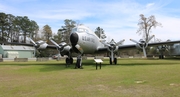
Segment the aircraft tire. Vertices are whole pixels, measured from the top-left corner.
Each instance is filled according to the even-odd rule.
[[[110,60],[110,64],[112,64],[112,59],[110,58],[109,62]]]
[[[164,59],[164,55],[162,55],[162,59]]]
[[[164,55],[159,55],[159,59],[164,59]]]
[[[70,64],[73,64],[73,58],[71,56],[70,60]]]
[[[76,67],[79,68],[81,67],[80,64],[81,59],[77,59]]]
[[[159,55],[159,59],[161,59],[161,55]]]
[[[70,59],[68,58],[66,58],[66,64],[69,64],[70,63]]]
[[[114,58],[114,64],[117,64],[117,58]]]

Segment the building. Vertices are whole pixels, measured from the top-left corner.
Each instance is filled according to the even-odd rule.
[[[34,53],[35,49],[34,47],[24,46],[18,46],[4,45],[0,45],[0,54],[2,54],[2,57],[5,58],[33,58],[34,57]]]

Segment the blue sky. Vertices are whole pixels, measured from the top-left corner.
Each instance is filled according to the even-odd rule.
[[[138,29],[138,25],[139,15],[143,14],[147,17],[154,15],[157,21],[161,23],[163,27],[157,27],[152,29],[152,35],[155,35],[155,37],[160,39],[165,42],[167,39],[174,40],[180,40],[180,35],[179,37],[180,29],[180,5],[179,7],[180,1],[178,0],[0,0],[0,12],[3,12],[7,14],[12,14],[16,16],[28,16],[30,20],[35,20],[42,30],[43,26],[47,24],[51,27],[53,33],[57,33],[57,30],[63,26],[65,19],[71,19],[76,21],[89,27],[94,31],[98,27],[103,28],[105,32],[108,37],[107,40],[115,39],[117,42],[125,38],[124,44],[133,44],[129,39],[131,38],[137,40],[143,37],[136,33]]]

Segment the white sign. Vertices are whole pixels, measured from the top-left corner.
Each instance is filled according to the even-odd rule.
[[[101,63],[104,62],[100,59],[95,59],[93,60],[97,63]]]

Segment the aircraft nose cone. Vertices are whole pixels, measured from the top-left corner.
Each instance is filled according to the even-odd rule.
[[[79,37],[78,37],[77,33],[72,33],[70,36],[70,41],[73,47],[74,46],[77,44],[78,40]]]

